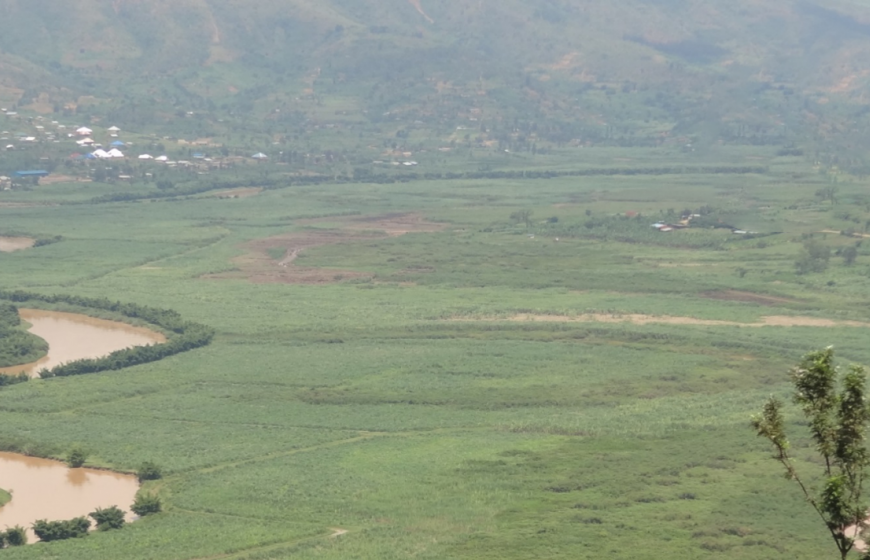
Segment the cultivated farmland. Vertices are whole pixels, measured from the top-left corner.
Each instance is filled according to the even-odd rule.
[[[182,318],[216,329],[213,344],[135,367],[17,384],[0,390],[0,447],[42,456],[64,457],[75,444],[89,450],[89,464],[133,472],[146,460],[161,465],[165,478],[144,484],[162,498],[164,511],[111,533],[2,551],[9,559],[342,559],[709,558],[719,553],[740,559],[818,558],[827,552],[824,529],[768,459],[769,449],[748,429],[748,418],[770,394],[788,395],[787,368],[806,352],[832,343],[845,360],[869,364],[870,247],[862,235],[870,213],[866,180],[840,175],[836,205],[815,195],[834,180],[800,158],[722,148],[706,164],[750,162],[754,171],[611,174],[538,178],[408,180],[394,183],[272,184],[250,196],[176,196],[118,202],[91,200],[108,189],[88,183],[53,185],[14,193],[16,206],[0,206],[3,228],[23,237],[61,237],[59,242],[0,254],[0,289],[108,299],[177,311]],[[634,151],[609,148],[574,166],[633,157]],[[663,150],[653,156],[677,169],[685,164],[684,155]],[[680,224],[689,217],[690,227],[661,232],[652,223]],[[807,440],[794,442],[799,461],[811,456]]]

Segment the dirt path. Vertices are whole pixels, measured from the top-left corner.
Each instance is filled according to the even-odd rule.
[[[870,238],[870,234],[864,233],[854,232],[848,237]],[[841,231],[831,230],[822,230],[817,233],[841,235]]]
[[[435,22],[424,10],[421,4],[421,0],[409,0],[409,3],[416,8],[416,9],[430,24],[434,24]]]
[[[295,263],[303,251],[321,246],[384,239],[412,233],[437,232],[443,229],[443,225],[426,221],[420,214],[400,213],[376,216],[359,216],[298,220],[296,225],[313,227],[311,229],[250,241],[244,245],[246,253],[232,260],[238,270],[203,276],[204,279],[246,279],[255,283],[322,284],[357,278],[371,278],[373,274],[365,272],[334,269],[325,269],[299,266]],[[279,260],[272,257],[275,249],[282,249],[285,255]],[[319,225],[337,223],[338,227],[330,229],[314,229]]]
[[[247,187],[245,188],[240,188],[215,192],[210,194],[209,196],[223,199],[226,198],[236,199],[247,198],[255,196],[263,191],[263,188],[259,187]]]
[[[775,306],[785,304],[797,304],[802,303],[797,300],[782,297],[735,290],[718,290],[701,293],[701,295],[706,298],[727,301],[733,301],[751,303],[766,306]]]
[[[302,249],[296,249],[292,250],[292,251],[288,249],[288,251],[285,257],[279,264],[279,266],[286,267],[290,264],[295,261]]]
[[[765,316],[758,322],[752,323],[673,316],[659,316],[639,314],[583,314],[575,316],[534,314],[518,314],[505,318],[488,317],[472,318],[454,318],[453,321],[482,321],[495,322],[499,321],[516,322],[596,323],[625,323],[637,325],[659,324],[701,326],[732,326],[756,328],[765,327],[821,327],[825,328],[842,327],[852,327],[865,328],[870,327],[870,323],[854,321],[839,321],[828,319],[810,317],[790,316]]]
[[[332,528],[333,532],[330,536],[330,538],[336,538],[343,535],[347,534],[349,531],[345,529],[336,528]]]

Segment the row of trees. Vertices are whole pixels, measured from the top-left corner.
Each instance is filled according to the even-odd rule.
[[[93,518],[98,531],[104,531],[120,529],[124,526],[126,512],[115,506],[105,508],[98,508],[87,515],[65,520],[49,521],[44,519],[35,521],[32,526],[35,535],[43,542],[80,538],[87,536],[92,524],[88,517]],[[131,508],[132,512],[141,517],[161,512],[161,502],[155,495],[139,492]],[[26,544],[26,534],[22,528],[17,527],[7,531],[4,535],[14,532],[15,543]],[[13,540],[7,536],[5,540],[12,546]]]
[[[677,174],[764,174],[769,170],[763,166],[743,166],[721,165],[715,166],[619,167],[558,171],[525,170],[509,171],[500,170],[438,173],[373,173],[365,168],[357,168],[352,175],[309,175],[289,177],[285,175],[250,177],[234,180],[218,180],[195,182],[164,188],[157,192],[126,192],[112,193],[93,198],[88,202],[94,204],[192,196],[214,190],[226,190],[235,188],[255,186],[271,189],[324,184],[348,184],[361,183],[390,184],[414,181],[496,179],[546,179],[564,177],[628,175],[646,175],[655,176]]]
[[[102,358],[80,360],[57,366],[49,370],[42,370],[39,377],[46,378],[85,374],[113,370],[156,361],[169,356],[208,345],[214,337],[214,330],[208,326],[184,320],[176,311],[113,301],[106,298],[91,298],[69,295],[44,295],[20,291],[8,291],[0,290],[0,300],[16,303],[23,303],[32,301],[50,304],[63,303],[82,307],[109,311],[156,325],[173,334],[166,343],[156,345],[135,347],[116,351]]]

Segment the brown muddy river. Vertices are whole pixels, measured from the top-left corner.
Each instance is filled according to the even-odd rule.
[[[38,519],[63,520],[87,515],[98,507],[106,508],[115,505],[128,512],[127,520],[132,520],[134,516],[129,512],[139,486],[135,476],[87,468],[69,469],[64,463],[9,453],[0,453],[0,487],[12,493],[12,500],[0,509],[0,529],[19,525],[28,529],[28,543],[36,542],[36,538],[30,529],[31,524]]]
[[[11,252],[19,250],[27,249],[33,246],[35,242],[35,240],[31,238],[21,237],[6,237],[0,236],[0,252]]]
[[[81,359],[102,357],[114,351],[134,346],[140,346],[166,342],[165,335],[145,328],[132,326],[124,323],[94,318],[79,314],[29,309],[20,309],[19,313],[22,319],[32,325],[28,331],[44,339],[49,345],[48,355],[36,362],[4,368],[0,368],[0,374],[17,374],[23,371],[33,377],[43,368],[49,369],[64,363]]]

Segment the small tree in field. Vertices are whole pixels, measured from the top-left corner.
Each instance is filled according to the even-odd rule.
[[[808,354],[791,372],[791,378],[796,390],[793,401],[800,406],[809,424],[811,436],[821,460],[821,489],[815,489],[799,475],[789,452],[789,442],[786,436],[781,401],[771,396],[761,414],[753,418],[752,424],[758,435],[772,442],[775,451],[774,458],[784,466],[787,478],[796,482],[808,502],[823,521],[836,545],[843,560],[854,547],[855,532],[863,529],[868,516],[868,507],[863,485],[869,455],[864,439],[870,414],[865,398],[866,377],[863,368],[853,365],[838,384],[839,371],[834,365],[834,350],[830,348]]]
[[[83,466],[86,460],[87,456],[86,452],[79,446],[75,446],[69,453],[66,460],[67,464],[70,468],[78,468]]]
[[[112,506],[104,509],[98,508],[88,515],[96,521],[98,531],[103,531],[122,528],[125,522],[125,512],[116,506]]]
[[[162,469],[156,464],[150,461],[145,461],[140,467],[137,472],[137,477],[140,483],[149,480],[157,480],[162,478]]]
[[[135,498],[134,504],[131,506],[131,510],[138,516],[143,517],[152,514],[158,513],[162,510],[160,499],[156,495],[139,492]]]

